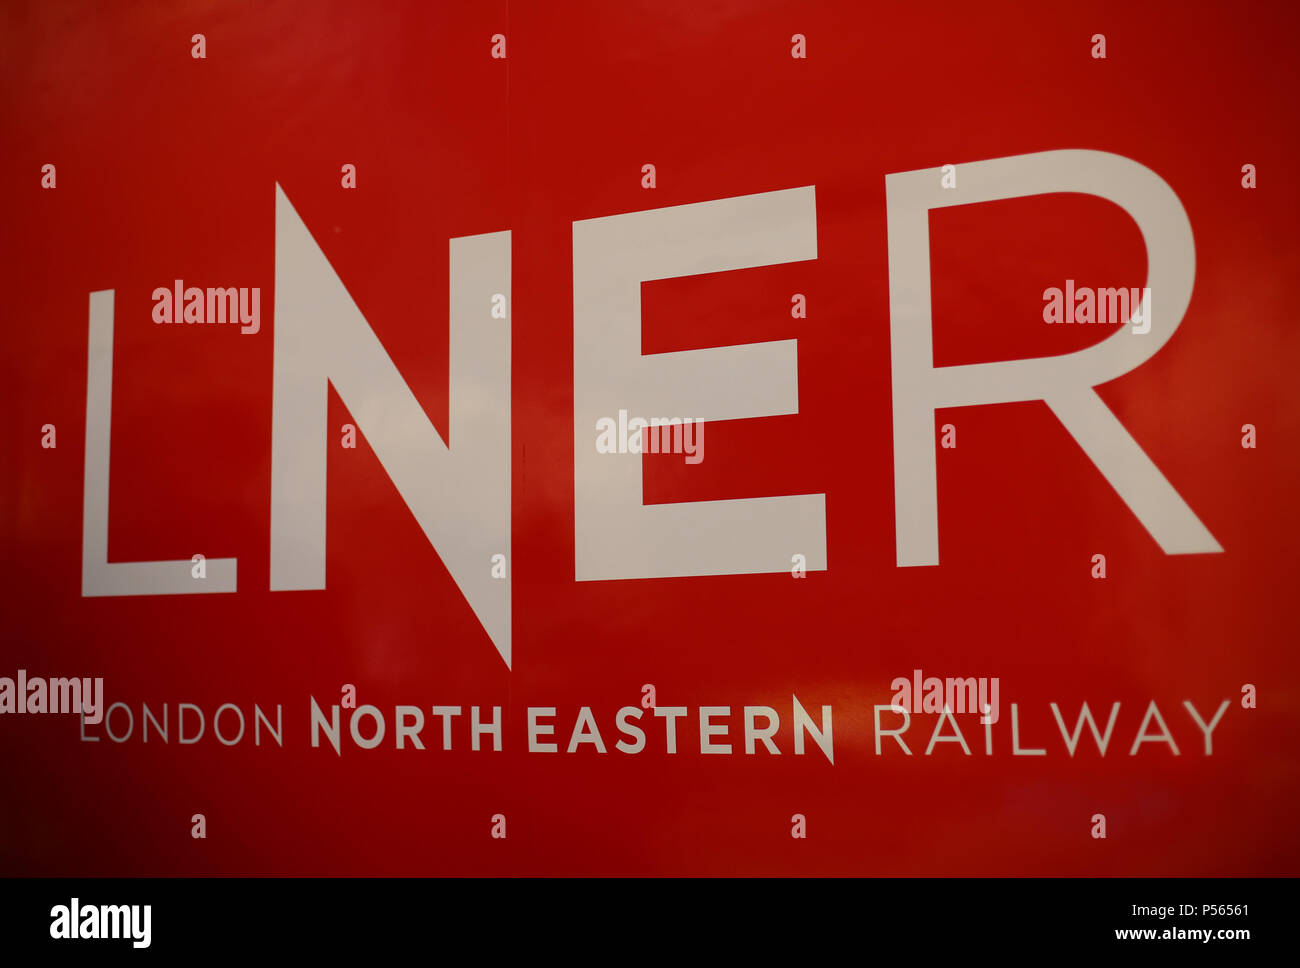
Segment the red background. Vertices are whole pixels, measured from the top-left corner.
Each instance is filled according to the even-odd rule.
[[[17,874],[842,872],[865,873],[1216,873],[1297,871],[1296,523],[1296,240],[1294,13],[1287,5],[1108,4],[963,4],[490,2],[6,4],[0,15],[5,353],[0,354],[0,539],[5,616],[0,675],[96,675],[135,712],[137,739],[80,744],[72,717],[0,718],[0,871]],[[1098,391],[1226,550],[1222,555],[1165,556],[1042,402],[941,411],[958,429],[958,449],[939,451],[940,567],[895,568],[884,174],[1068,147],[1114,151],[1156,170],[1186,206],[1198,250],[1195,289],[1181,329],[1151,361]],[[573,541],[571,224],[573,220],[815,184],[818,260],[645,285],[644,352],[798,338],[799,414],[709,426],[705,462],[646,458],[647,502],[825,492],[829,569],[797,582],[789,574],[575,583]],[[327,591],[268,591],[275,182],[280,182],[440,432],[447,432],[447,238],[512,231],[514,664],[508,671],[367,445],[329,451]],[[1102,199],[1059,195],[943,210],[932,215],[936,364],[1038,356],[1080,348],[1110,330],[1042,325],[1042,289],[1056,284],[1143,286],[1146,253],[1133,221]],[[238,556],[237,594],[82,599],[80,563],[88,292],[116,290],[109,556],[116,561]],[[1003,709],[991,758],[971,717],[961,717],[973,757],[949,743],[921,756],[935,717],[914,717],[908,759],[891,742],[875,756],[870,713],[914,667],[938,676],[999,676]],[[731,705],[733,756],[699,756],[693,717],[679,723],[680,753],[666,756],[657,722],[641,755],[615,752],[614,715],[646,682],[668,706]],[[180,277],[189,284],[262,287],[263,329],[154,326],[150,292]],[[308,696],[333,704],[344,682],[387,713],[389,734],[376,751],[308,746]],[[580,705],[592,705],[610,753],[527,754],[524,708],[553,705],[562,749]],[[210,715],[221,702],[284,708],[284,748],[213,740]],[[198,703],[210,720],[199,745],[139,743],[140,704]],[[834,707],[835,759],[791,755],[790,698]],[[1082,700],[1100,716],[1124,702],[1105,759],[1087,737],[1070,760],[1047,705],[1057,701],[1071,728]],[[744,755],[739,710],[749,703],[778,709],[782,756]],[[469,705],[505,706],[504,751],[467,751]],[[392,748],[394,703],[426,707],[425,752]],[[1128,749],[1153,698],[1182,749]],[[1231,698],[1208,759],[1182,700],[1208,716]],[[453,752],[442,752],[431,704],[462,704]],[[1008,706],[1019,702],[1025,745],[1048,748],[1047,757],[1011,757]],[[808,295],[808,319],[790,319],[791,293]],[[508,816],[508,839],[489,838],[490,815]],[[331,390],[331,432],[351,417]],[[358,166],[357,190],[340,189],[341,164]],[[508,34],[508,59],[488,56],[495,32]],[[1258,686],[1259,709],[1239,707],[1245,682]],[[1258,426],[1258,449],[1240,447],[1242,423]],[[208,839],[191,839],[190,816],[207,815]],[[790,838],[791,814],[807,816],[808,839]],[[43,423],[57,425],[58,449],[39,447]],[[42,164],[57,164],[57,189],[40,188]],[[794,32],[807,35],[808,59],[790,58]],[[1109,578],[1089,577],[1094,553],[1107,555]],[[1107,840],[1088,836],[1096,812],[1108,816]],[[1240,187],[1244,163],[1258,166],[1259,188]],[[206,34],[207,59],[189,56],[194,32]],[[1089,56],[1095,32],[1107,35],[1107,59]],[[642,164],[657,165],[658,187],[641,188]]]

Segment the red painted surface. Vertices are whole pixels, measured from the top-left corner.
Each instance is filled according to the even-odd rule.
[[[1300,865],[1296,631],[1296,325],[1290,291],[1296,277],[1294,10],[1092,3],[1067,12],[1012,4],[875,8],[857,3],[474,3],[145,5],[29,4],[1,14],[4,350],[0,357],[0,538],[5,619],[0,674],[104,676],[108,700],[132,707],[137,737],[83,744],[73,717],[0,717],[0,870],[14,874],[843,872],[847,873],[1294,873]],[[1197,243],[1196,289],[1180,330],[1150,362],[1098,391],[1226,550],[1220,555],[1165,556],[1042,402],[947,410],[960,446],[939,452],[940,567],[895,568],[885,174],[1072,146],[1117,152],[1155,170],[1182,199]],[[706,461],[646,460],[647,502],[826,493],[827,572],[583,583],[574,582],[572,221],[803,185],[816,185],[818,260],[645,285],[644,352],[797,338],[799,414],[710,426]],[[275,182],[281,183],[436,426],[447,429],[447,239],[512,231],[514,668],[508,671],[368,447],[329,449],[328,590],[268,591]],[[1039,356],[1081,348],[1110,330],[1043,325],[1041,290],[1064,283],[1142,286],[1147,258],[1134,222],[1102,199],[1060,195],[938,211],[931,218],[937,364]],[[80,566],[88,292],[116,290],[109,560],[238,556],[239,591],[230,595],[82,599]],[[937,676],[999,676],[1004,710],[988,757],[975,717],[961,717],[972,757],[950,742],[922,755],[936,716],[915,716],[906,757],[888,738],[876,756],[871,712],[914,667]],[[732,756],[700,756],[695,719],[679,723],[679,754],[666,754],[658,722],[640,755],[615,751],[617,709],[638,703],[645,682],[670,706],[731,705]],[[263,331],[154,325],[149,294],[179,277],[194,285],[262,287]],[[388,715],[388,737],[375,751],[309,746],[309,697],[336,704],[344,682]],[[284,746],[216,743],[210,716],[221,703],[284,709]],[[210,720],[199,744],[139,742],[140,705],[197,703]],[[835,761],[792,754],[790,696],[834,710]],[[1123,702],[1105,758],[1087,737],[1069,758],[1048,705],[1056,701],[1071,728],[1084,699],[1098,717]],[[743,754],[739,711],[747,703],[781,712],[780,756]],[[468,706],[504,706],[504,750],[469,751]],[[526,752],[526,707],[555,705],[559,754]],[[393,748],[392,707],[425,706],[425,751]],[[582,705],[591,706],[610,752],[562,752]],[[1128,750],[1153,699],[1179,745]],[[1183,700],[1207,717],[1230,698],[1208,758]],[[465,706],[446,752],[431,704]],[[1022,742],[1047,756],[1011,756],[1009,703],[1019,704]],[[790,319],[791,293],[808,295],[808,319]],[[357,190],[339,188],[341,164],[358,166]],[[1093,32],[1107,34],[1108,59],[1088,56]],[[508,34],[508,59],[488,56],[495,32]],[[331,392],[331,433],[351,417]],[[58,426],[57,450],[38,446],[43,423]],[[1258,686],[1259,709],[1241,709],[1242,684]],[[1107,815],[1108,839],[1088,836],[1093,813]],[[191,814],[206,814],[208,839],[190,838]],[[508,816],[508,838],[489,838],[492,814]],[[1257,425],[1259,448],[1241,448],[1241,424]],[[790,58],[794,32],[808,36],[808,59]],[[192,33],[206,33],[207,59],[190,58]],[[39,187],[44,163],[57,164],[57,190]],[[1094,553],[1107,555],[1107,580],[1089,578]],[[807,816],[808,839],[790,838],[792,814]],[[642,164],[657,165],[658,188],[640,188]],[[1258,166],[1259,188],[1240,187],[1244,163]]]

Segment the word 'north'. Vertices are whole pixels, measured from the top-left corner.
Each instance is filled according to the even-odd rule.
[[[184,286],[183,280],[176,279],[172,288],[160,287],[154,290],[151,297],[155,304],[151,315],[155,323],[226,324],[241,325],[241,334],[254,335],[260,330],[260,288],[236,288],[210,287],[206,289]]]

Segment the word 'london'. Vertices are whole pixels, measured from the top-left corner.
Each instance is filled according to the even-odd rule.
[[[939,565],[936,409],[1043,400],[1166,555],[1222,552],[1220,544],[1093,388],[1138,368],[1167,343],[1183,320],[1193,288],[1195,255],[1190,222],[1176,194],[1157,173],[1119,154],[1088,150],[1058,150],[964,163],[961,188],[942,188],[936,168],[885,175],[897,566]],[[640,453],[598,454],[588,436],[599,417],[619,411],[696,414],[701,420],[737,420],[799,413],[797,339],[642,355],[640,294],[642,282],[817,259],[815,185],[573,221],[574,576],[577,582],[786,572],[797,554],[808,571],[828,568],[825,493],[643,505]],[[511,665],[511,571],[500,567],[511,548],[510,316],[489,309],[510,305],[512,235],[505,231],[450,239],[450,447],[427,415],[279,184],[276,188],[269,587],[273,591],[325,588],[327,387],[332,384],[507,666]],[[1113,202],[1133,217],[1147,246],[1148,287],[1160,291],[1164,310],[1140,339],[1119,329],[1091,347],[1055,356],[937,367],[933,364],[928,218],[936,208],[1063,192],[1085,193]],[[90,293],[82,595],[97,596],[236,592],[237,558],[209,558],[202,578],[191,574],[191,560],[109,563],[107,554],[114,294],[108,290]]]

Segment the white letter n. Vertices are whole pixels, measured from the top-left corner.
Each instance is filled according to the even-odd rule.
[[[287,197],[276,184],[276,223],[270,588],[274,590],[325,589],[327,408],[329,383],[334,387],[505,662],[511,664],[511,580],[491,577],[491,556],[510,550],[510,321],[490,318],[493,295],[504,294],[510,306],[510,232],[498,232],[450,240],[450,445],[446,445]],[[424,312],[417,301],[411,312]]]

